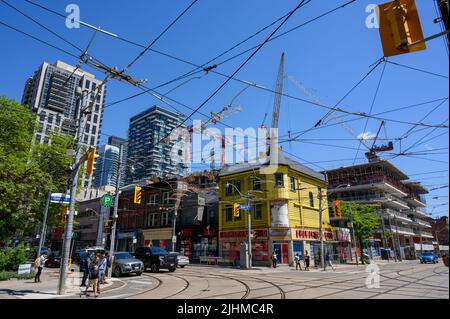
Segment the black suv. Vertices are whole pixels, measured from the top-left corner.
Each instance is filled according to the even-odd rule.
[[[134,256],[138,259],[144,263],[144,269],[150,268],[152,272],[157,272],[161,269],[167,269],[171,272],[175,271],[177,267],[177,256],[174,254],[170,254],[165,250],[161,248],[157,247],[138,247],[135,252]]]

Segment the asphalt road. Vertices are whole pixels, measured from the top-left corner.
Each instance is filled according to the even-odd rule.
[[[440,298],[449,299],[449,270],[441,263],[436,265],[430,264],[423,265],[416,261],[405,261],[400,263],[378,263],[372,274],[365,266],[345,265],[338,265],[336,271],[329,269],[325,272],[315,269],[308,271],[297,271],[291,267],[282,267],[275,269],[260,267],[249,270],[244,270],[193,265],[172,273],[162,271],[158,273],[145,272],[141,277],[129,276],[121,278],[125,285],[102,294],[98,299],[227,299],[231,298],[240,299],[262,299],[266,298],[289,299],[318,299],[322,298],[355,299],[383,299]]]

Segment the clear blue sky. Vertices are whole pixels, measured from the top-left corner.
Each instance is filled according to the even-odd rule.
[[[365,21],[368,14],[364,11],[368,4],[385,2],[360,0],[350,5],[285,36],[268,43],[238,74],[238,78],[257,83],[270,88],[274,87],[281,51],[286,53],[285,72],[300,81],[324,104],[333,105],[359,80],[383,54],[377,29],[366,29]],[[205,62],[286,13],[297,5],[297,1],[239,0],[200,0],[192,8],[153,48],[198,64]],[[189,4],[189,0],[116,2],[108,1],[35,1],[64,14],[66,5],[76,2],[81,8],[81,20],[142,44],[148,44]],[[53,62],[59,59],[73,65],[78,62],[73,58],[8,29],[0,25],[0,35],[2,42],[0,65],[3,75],[0,79],[0,94],[20,100],[25,80],[44,61]],[[387,63],[372,113],[448,97],[448,79],[422,73]],[[302,136],[306,141],[284,144],[284,150],[318,166],[308,164],[316,169],[332,168],[352,164],[359,143],[355,140],[329,140],[334,139],[352,139],[352,135],[339,125],[312,131]],[[411,150],[425,153],[419,157],[398,156],[392,160],[395,165],[430,188],[448,185],[448,129],[437,129],[426,138],[442,135]],[[153,87],[190,70],[192,66],[149,52],[128,72],[136,79],[149,79],[148,86]],[[273,94],[250,87],[234,103],[243,107],[243,112],[223,121],[235,127],[259,127],[266,112],[272,113]],[[106,141],[108,133],[126,137],[130,117],[159,102],[147,94],[109,108],[104,113],[102,142]],[[319,107],[283,97],[280,118],[280,134],[304,130],[315,124],[325,111]],[[390,61],[448,76],[448,58],[443,39],[439,38],[427,43],[428,50],[390,58]],[[97,35],[89,53],[110,66],[125,67],[142,49],[102,35]],[[85,47],[93,33],[88,29],[66,29],[64,20],[22,1],[8,1],[79,46]],[[171,93],[170,97],[195,108],[225,80],[221,77],[210,72],[197,80],[193,80]],[[382,70],[380,65],[340,106],[348,110],[368,113]],[[9,8],[0,2],[0,21],[10,24],[76,54],[73,48]],[[280,32],[300,24],[347,1],[343,0],[324,1],[312,0],[289,20]],[[221,110],[243,88],[242,84],[232,81],[201,110],[205,113]],[[439,26],[432,23],[436,15],[433,1],[416,0],[424,33],[427,37],[440,31]],[[386,114],[386,118],[412,122],[417,122],[439,103],[434,103]],[[112,80],[108,85],[107,102],[115,101],[140,92],[137,88]],[[432,192],[427,198],[430,206],[439,205],[432,210],[435,215],[448,215],[448,187]],[[449,105],[448,100],[422,122],[439,124],[448,118]],[[386,126],[387,137],[394,138],[402,136],[411,126],[387,121]],[[216,70],[230,75],[250,53],[221,66]],[[428,128],[411,135],[402,142],[403,150],[433,130]],[[261,42],[271,31],[267,31],[229,54],[225,58]],[[302,98],[311,99],[286,79],[284,92]],[[366,119],[359,119],[348,124],[357,135],[363,132]],[[366,132],[376,132],[380,122],[370,119]],[[357,162],[364,162],[364,150],[362,146]],[[174,104],[182,112],[189,114],[190,110]],[[165,93],[177,84],[159,90]],[[391,153],[399,153],[399,143]],[[382,154],[387,159],[393,158],[388,154]],[[101,77],[99,73],[86,69]],[[380,137],[385,137],[384,129]]]

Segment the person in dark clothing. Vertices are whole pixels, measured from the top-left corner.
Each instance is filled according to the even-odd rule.
[[[275,250],[272,255],[273,268],[276,268],[277,266],[277,257],[276,250]]]
[[[43,268],[47,259],[47,253],[46,255],[45,253],[40,256],[38,256],[34,262],[35,269],[37,269],[37,272],[34,278],[34,283],[41,282],[41,280],[40,279]]]
[[[305,270],[309,271],[310,263],[310,257],[307,249],[305,252],[304,258],[305,266]]]
[[[88,279],[89,271],[89,266],[91,261],[91,257],[87,252],[86,254],[82,260],[81,263],[81,268],[83,272],[83,276],[82,280],[81,287],[85,287],[86,285],[86,280]]]

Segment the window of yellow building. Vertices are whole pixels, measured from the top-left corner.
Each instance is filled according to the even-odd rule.
[[[293,192],[297,191],[296,190],[296,181],[295,177],[291,176],[290,179],[290,190]]]
[[[309,192],[309,197],[310,207],[314,207],[314,196],[313,192]]]
[[[262,204],[257,204],[252,207],[253,209],[253,219],[256,220],[262,220],[262,214],[263,210],[262,208]]]
[[[274,174],[275,182],[275,187],[284,187],[284,174],[282,173],[276,173]]]
[[[226,222],[232,222],[233,218],[233,210],[230,206],[230,208],[226,208],[225,211]]]

